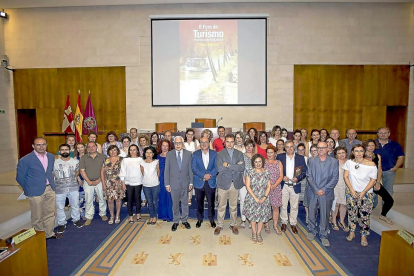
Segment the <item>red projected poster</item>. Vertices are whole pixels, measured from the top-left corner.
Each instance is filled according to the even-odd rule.
[[[180,22],[180,104],[194,105],[213,104],[238,104],[238,56],[237,33],[237,20],[188,20]]]

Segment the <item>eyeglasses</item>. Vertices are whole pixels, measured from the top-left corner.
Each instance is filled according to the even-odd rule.
[[[318,150],[322,149],[326,149],[328,147],[317,147]]]
[[[390,134],[388,132],[384,133],[385,132],[380,133],[382,132],[377,133],[380,135],[385,135]]]
[[[363,150],[354,150],[355,153],[363,153],[365,151]]]

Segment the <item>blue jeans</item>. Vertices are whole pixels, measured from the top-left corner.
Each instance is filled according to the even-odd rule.
[[[148,203],[148,207],[150,216],[150,218],[156,218],[158,213],[158,201],[159,197],[160,187],[158,184],[157,186],[151,187],[143,187],[143,190]]]
[[[393,194],[393,188],[395,177],[395,172],[389,171],[383,171],[382,176],[383,185],[384,187],[392,197]]]
[[[71,216],[74,223],[80,219],[79,204],[79,191],[75,191],[71,192],[62,194],[56,194],[56,211],[57,215],[58,225],[67,225],[65,212],[64,210],[66,198],[67,197],[71,206]]]

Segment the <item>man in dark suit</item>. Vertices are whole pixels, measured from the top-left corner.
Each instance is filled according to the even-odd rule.
[[[217,153],[216,164],[218,172],[217,180],[218,196],[219,201],[217,215],[218,224],[214,231],[214,235],[219,235],[222,229],[223,229],[225,213],[228,199],[229,202],[230,220],[230,228],[233,234],[238,235],[237,220],[237,203],[239,191],[244,185],[243,180],[243,173],[245,169],[244,158],[242,152],[234,149],[235,138],[233,134],[227,134],[225,137],[225,149]]]
[[[217,175],[216,160],[217,153],[214,151],[209,149],[209,139],[203,136],[200,140],[200,145],[201,149],[193,153],[192,164],[192,169],[194,176],[194,185],[197,204],[197,219],[196,228],[200,227],[203,221],[204,215],[204,198],[207,197],[208,207],[208,217],[212,228],[216,228],[216,224],[214,220],[215,193],[216,189],[216,179]]]
[[[306,169],[307,171],[306,163],[304,157],[300,155],[295,153],[294,149],[295,149],[293,142],[289,140],[285,144],[285,149],[286,153],[278,154],[277,156],[277,160],[281,161],[283,165],[283,179],[281,183],[282,193],[282,205],[280,217],[281,217],[282,225],[281,229],[284,233],[287,227],[288,219],[293,233],[298,234],[298,231],[296,227],[297,223],[298,208],[299,200],[299,195],[301,191],[301,181],[306,175]],[[289,201],[290,201],[290,213],[289,218],[287,210]]]
[[[16,180],[23,189],[25,195],[29,201],[31,209],[31,222],[36,231],[44,231],[47,239],[57,238],[54,232],[55,220],[55,185],[52,173],[55,159],[53,154],[46,152],[47,146],[47,141],[43,138],[36,138],[33,143],[34,151],[21,158],[18,163],[17,168]]]
[[[334,198],[334,187],[337,185],[339,177],[339,162],[334,158],[327,155],[328,150],[326,142],[319,142],[317,146],[318,152],[318,156],[309,159],[307,173],[308,185],[306,189],[306,195],[308,199],[309,217],[309,225],[308,223],[309,232],[307,235],[307,239],[312,241],[318,232],[316,228],[319,224],[319,235],[322,243],[325,247],[330,246],[328,238],[329,224],[329,218],[330,212]],[[320,220],[318,224],[316,220],[318,209],[320,216]]]
[[[191,190],[193,186],[192,182],[193,176],[191,165],[192,158],[191,153],[183,148],[184,144],[184,139],[180,136],[176,136],[174,139],[174,145],[175,149],[167,153],[164,175],[165,186],[167,191],[171,193],[173,204],[172,208],[173,210],[173,220],[172,231],[176,231],[181,217],[182,224],[188,229],[192,229],[190,225],[187,221],[189,212],[188,201],[188,191]],[[181,206],[182,212],[180,215],[179,205],[181,201]]]

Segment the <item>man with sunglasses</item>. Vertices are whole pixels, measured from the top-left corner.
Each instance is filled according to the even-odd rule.
[[[326,247],[331,246],[328,239],[329,221],[329,217],[332,204],[334,197],[334,190],[339,178],[339,162],[335,158],[328,156],[328,148],[326,142],[320,142],[317,144],[318,156],[309,159],[307,173],[308,185],[306,189],[306,194],[308,201],[309,215],[309,219],[307,239],[312,241],[318,233],[316,226],[319,225],[319,236],[323,245]],[[318,210],[320,214],[320,220],[318,224],[316,221]]]

